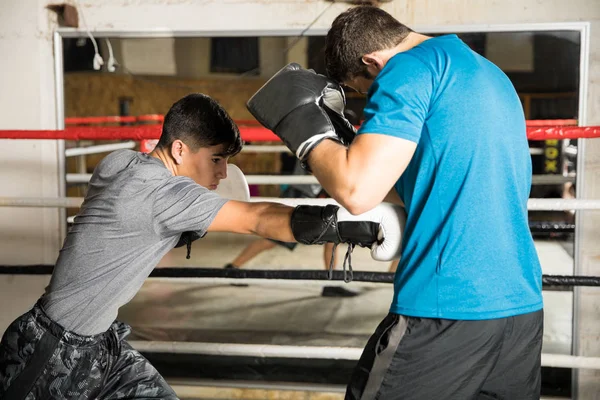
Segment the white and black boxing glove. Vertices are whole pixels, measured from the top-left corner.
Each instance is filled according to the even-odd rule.
[[[262,86],[247,102],[247,108],[256,119],[264,126],[275,133],[297,157],[304,164],[311,150],[325,139],[336,140],[346,145],[350,144],[356,135],[356,131],[353,125],[344,117],[345,97],[342,88],[336,83],[323,75],[317,74],[312,70],[303,69],[299,64],[290,63],[279,71]]]
[[[372,258],[379,261],[389,261],[399,258],[401,254],[401,244],[402,234],[405,224],[405,215],[402,207],[389,203],[383,203],[367,212],[357,215],[353,215],[343,208],[332,204],[323,206],[300,205],[294,209],[291,219],[291,230],[297,242],[305,244],[347,243],[370,248]]]

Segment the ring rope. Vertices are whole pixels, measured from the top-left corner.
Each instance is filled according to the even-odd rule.
[[[158,114],[146,114],[148,115],[132,116],[103,116],[81,117],[65,117],[65,125],[84,125],[91,124],[114,123],[145,123],[149,122],[162,123],[164,120],[164,115]],[[577,126],[577,119],[544,119],[542,120],[526,120],[526,126]],[[235,120],[236,124],[239,126],[259,126],[260,124],[255,120]]]
[[[79,208],[84,200],[82,197],[58,197],[54,198],[48,197],[0,197],[0,207],[31,207],[54,208]],[[557,211],[580,210],[600,210],[600,200],[574,199],[544,199],[532,198],[528,200],[528,210],[535,211]],[[287,198],[265,197],[251,197],[250,202],[259,202],[264,201],[281,203],[291,206],[295,206],[300,204],[315,205],[339,204],[332,199],[299,199]]]
[[[530,221],[529,224],[530,231],[533,233],[573,233],[575,230],[575,224],[567,222],[541,221]]]
[[[85,140],[140,140],[156,139],[160,138],[162,126],[158,125],[143,125],[139,126],[69,126],[64,130],[0,130],[0,139],[22,139]],[[527,126],[527,140],[537,141],[554,139],[556,140],[600,137],[600,126],[577,127],[561,126]],[[261,126],[240,126],[239,128],[242,139],[249,142],[257,142],[261,141],[276,142],[282,141],[273,132]]]
[[[320,184],[315,176],[309,175],[284,175],[278,174],[276,175],[245,175],[248,184],[278,185],[287,184],[295,185],[310,184]],[[576,181],[576,177],[572,176],[536,174],[532,176],[532,185],[558,185]],[[88,183],[93,175],[89,173],[66,173],[66,183]],[[259,148],[267,146],[255,146]]]
[[[321,346],[302,346],[236,343],[217,343],[170,341],[151,341],[133,340],[129,342],[137,351],[151,353],[194,354],[241,357],[315,359],[359,360],[363,350],[362,348]],[[545,367],[577,368],[588,369],[600,369],[600,357],[589,357],[560,354],[541,353],[541,365]]]
[[[246,279],[286,280],[343,281],[348,277],[346,272],[336,270],[332,271],[320,270],[280,270],[258,269],[228,269],[206,268],[176,267],[156,268],[150,274],[150,278],[213,278]],[[544,286],[580,286],[595,287],[600,286],[600,277],[594,276],[548,275],[543,275],[542,282]],[[50,265],[5,265],[0,267],[0,275],[48,275],[52,273],[54,267]],[[394,273],[366,271],[358,271],[354,270],[352,282],[389,283],[394,283]]]

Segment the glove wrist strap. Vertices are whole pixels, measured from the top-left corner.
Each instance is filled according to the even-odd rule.
[[[291,228],[295,239],[300,243],[312,245],[313,244],[339,243],[343,241],[337,229],[337,212],[339,207],[334,205],[318,206],[301,205],[296,207],[292,214],[291,221]]]

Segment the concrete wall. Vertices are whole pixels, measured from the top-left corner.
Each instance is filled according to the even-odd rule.
[[[0,129],[54,129],[56,125],[55,112],[53,55],[51,31],[53,26],[52,15],[44,10],[45,1],[29,1],[4,3],[0,15],[0,72]],[[57,143],[52,141],[2,140],[2,155],[0,159],[0,196],[58,196],[57,153]],[[0,208],[0,257],[3,264],[25,264],[53,262],[59,245],[58,216],[56,209],[18,209]]]
[[[314,21],[323,10],[328,9],[314,25],[313,29],[326,29],[345,5],[317,0],[283,0],[277,1],[247,0],[217,0],[198,2],[179,0],[80,0],[88,24],[92,30],[117,31],[196,31],[288,29],[302,30]],[[4,1],[0,21],[0,51],[5,55],[0,63],[0,85],[3,94],[0,98],[0,128],[38,129],[56,127],[51,34],[55,26],[51,15],[43,8],[49,1]],[[384,4],[384,8],[412,27],[470,24],[495,24],[591,21],[590,66],[588,81],[587,123],[600,125],[600,4],[597,0],[510,0],[500,1],[454,0],[399,0]],[[0,194],[10,196],[57,196],[58,192],[56,142],[12,141],[2,140],[3,156],[0,160]],[[59,250],[57,210],[0,209],[0,259],[3,264],[20,263],[52,262]],[[600,356],[600,294],[597,288],[581,289],[578,300],[580,313],[578,324],[580,352],[588,356]],[[581,274],[600,275],[600,249],[597,239],[600,234],[600,212],[584,212],[579,219],[584,232],[580,239]],[[600,140],[586,142],[585,185],[579,191],[579,197],[600,198]],[[581,371],[580,376],[579,399],[595,399],[600,391],[600,372]],[[0,324],[28,306],[8,307],[1,301]]]
[[[5,2],[0,13],[0,112],[0,129],[56,129],[54,90],[55,86],[53,62],[52,33],[55,17],[44,9],[45,1]],[[55,197],[59,195],[57,141],[0,140],[2,152],[0,156],[0,196],[39,197]],[[57,209],[0,208],[0,264],[25,264],[54,263],[60,247],[59,214]],[[2,332],[12,319],[35,301],[48,281],[48,277],[27,277],[25,284],[28,292],[23,292],[22,277],[0,275],[0,328]]]

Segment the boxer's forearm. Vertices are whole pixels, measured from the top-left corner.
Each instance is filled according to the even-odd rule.
[[[325,140],[316,146],[309,155],[308,163],[314,174],[327,193],[353,214],[360,214],[372,209],[382,202],[386,197],[406,168],[412,157],[416,148],[416,143],[390,136],[378,134],[365,134],[358,136],[348,148],[336,142],[329,140]]]
[[[286,242],[294,242],[296,241],[292,233],[290,221],[294,207],[276,203],[261,202],[253,204],[255,221],[254,227],[252,233],[259,236]]]
[[[364,173],[365,168],[361,168],[361,162],[360,155],[340,144],[330,140],[325,140],[312,151],[309,156],[309,163],[311,170],[326,192],[352,214],[358,214],[369,210],[382,201],[365,189],[369,184],[368,180]]]
[[[218,232],[226,232],[257,235],[263,237],[288,242],[294,242],[290,224],[292,213],[295,208],[281,204],[269,202],[244,202],[231,200],[224,204],[209,227],[207,231]]]

